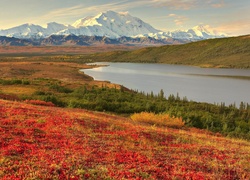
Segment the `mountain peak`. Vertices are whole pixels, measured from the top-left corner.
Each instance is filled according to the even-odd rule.
[[[89,16],[78,20],[71,26],[77,27],[75,28],[90,26],[95,26],[95,25],[99,26],[103,26],[104,22],[105,21],[109,20],[113,22],[116,20],[117,22],[123,18],[127,18],[123,16],[128,16],[133,17],[129,15],[128,12],[117,12],[109,10],[110,11],[105,11],[100,13],[95,16]]]
[[[209,26],[207,25],[199,25],[194,27],[191,29],[196,30],[202,32],[211,33],[209,29]]]
[[[109,11],[104,11],[98,14],[105,15],[110,15],[108,16],[112,15],[110,16],[115,15],[119,14],[119,12],[117,12],[111,10],[107,10]]]
[[[187,31],[193,33],[191,34],[195,33],[197,36],[204,37],[207,39],[208,38],[213,38],[224,37],[228,36],[224,33],[219,32],[216,30],[215,30],[208,25],[199,25],[194,27],[191,29]]]
[[[124,36],[130,37],[134,36],[147,34],[152,33],[156,33],[160,31],[155,29],[154,28],[140,19],[136,17],[131,16],[128,12],[124,12],[104,11],[106,12],[102,12],[95,16],[91,16],[81,19],[78,20],[72,25],[76,28],[80,28],[81,31],[89,32],[90,29],[92,31],[91,32],[96,34],[100,36],[106,36],[112,38],[116,38]],[[94,34],[89,33],[93,36]]]
[[[103,12],[99,14],[102,14],[100,15],[111,16],[131,16],[128,11],[124,12],[117,12],[110,10],[106,11]]]

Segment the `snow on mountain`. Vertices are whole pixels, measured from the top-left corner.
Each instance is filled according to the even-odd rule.
[[[179,40],[191,41],[204,40],[202,39],[220,38],[228,36],[224,33],[216,32],[216,31],[209,28],[208,26],[206,27],[202,25],[198,25],[200,26],[196,26],[191,29],[185,30],[177,30],[170,32],[171,31],[165,32],[151,33],[143,36],[150,37],[157,39],[166,39],[171,38]],[[137,36],[140,37],[141,37],[141,35]]]
[[[31,24],[24,24],[19,26],[4,30],[0,30],[0,36],[12,37],[24,39],[31,38],[42,38],[47,37],[57,32],[68,28],[68,26],[67,26],[53,22],[54,23],[48,23],[46,28],[43,28],[42,26]]]
[[[190,29],[186,32],[192,35],[192,39],[196,40],[205,39],[212,38],[216,38],[217,36],[213,31],[208,29],[209,28],[202,25],[198,25],[200,26],[196,26],[191,29]]]
[[[71,33],[77,35],[81,35],[102,36],[106,36],[110,38],[115,38],[124,37],[122,36],[130,37],[135,36],[141,34],[156,33],[161,31],[157,30],[148,24],[142,21],[141,19],[134,17],[127,13],[117,13],[113,11],[106,11],[108,12],[103,12],[93,17],[89,17],[78,20],[72,25],[76,29],[69,29],[62,31],[56,34],[63,35]]]
[[[105,27],[98,26],[94,25],[96,26],[83,27],[75,28],[71,28],[60,31],[54,34],[59,35],[70,35],[72,34],[78,36],[82,35],[89,36],[104,36],[115,39],[120,37],[119,35],[114,32],[110,31]]]
[[[42,27],[38,25],[30,24],[25,24],[12,28],[4,30],[0,30],[0,36],[14,37],[23,39],[26,38],[46,38],[52,35],[71,35],[82,36],[80,35],[89,36],[104,36],[112,39],[116,39],[122,37],[131,37],[135,38],[148,37],[156,39],[163,39],[165,40],[170,39],[174,39],[188,41],[193,41],[205,39],[221,37],[225,37],[226,35],[215,31],[210,29],[206,26],[200,25],[188,30],[180,30],[168,32],[162,32],[154,28],[150,25],[144,22],[140,19],[132,16],[126,12],[122,12],[118,13],[113,11],[106,11],[99,14],[95,16],[91,16],[80,19],[71,25],[65,25],[54,22],[47,24],[47,27]]]
[[[175,39],[186,40],[190,40],[192,38],[190,34],[185,31],[175,30],[177,31],[168,32],[164,32],[152,33],[145,35],[145,36],[157,39],[168,39],[170,38]]]
[[[52,23],[48,23],[46,29],[46,33],[49,37],[51,34],[55,34],[53,33],[58,32],[68,28],[70,26],[65,26],[65,25],[54,22],[50,22]]]
[[[88,21],[93,18],[93,16],[89,16],[78,20],[74,23],[72,25],[73,27],[78,28],[82,26],[83,26],[84,22]]]
[[[35,36],[38,37],[43,35],[45,31],[45,29],[38,25],[30,24],[24,24],[22,25],[5,30],[1,30],[0,33],[1,36],[13,37],[18,38],[30,38]]]

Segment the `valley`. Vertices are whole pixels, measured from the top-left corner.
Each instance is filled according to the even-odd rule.
[[[67,108],[80,108],[99,111],[103,111],[128,116],[133,113],[147,112],[162,113],[167,113],[173,116],[183,118],[187,126],[211,130],[214,132],[220,132],[226,136],[235,137],[246,139],[250,139],[249,132],[249,119],[250,113],[249,105],[243,102],[237,108],[235,104],[228,106],[223,103],[219,104],[199,103],[191,101],[184,97],[180,97],[172,94],[164,96],[164,92],[154,93],[136,92],[118,84],[113,84],[107,81],[98,81],[78,70],[83,69],[97,67],[97,65],[86,65],[85,63],[93,62],[93,60],[85,56],[90,56],[95,59],[96,54],[68,55],[62,55],[58,56],[52,55],[40,56],[29,54],[31,55],[23,56],[9,56],[2,55],[0,65],[1,65],[0,74],[0,96],[2,99],[23,101],[28,100],[38,100],[52,103],[57,106]]]

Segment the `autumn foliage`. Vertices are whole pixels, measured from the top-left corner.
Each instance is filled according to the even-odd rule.
[[[161,119],[153,122],[164,126],[149,126],[127,118],[84,110],[76,109],[64,109],[56,107],[40,106],[25,103],[0,100],[0,179],[6,180],[37,179],[69,179],[73,180],[84,179],[188,179],[192,180],[213,179],[226,179],[230,180],[239,179],[250,179],[250,143],[245,141],[230,139],[214,135],[205,131],[196,129],[188,130],[172,128],[164,124],[167,120],[176,120],[175,124],[181,127],[181,119],[171,118],[164,115],[158,115],[146,114],[139,117],[152,116],[151,119],[157,118]]]
[[[171,117],[167,114],[157,114],[145,112],[140,112],[142,113],[136,113],[131,116],[131,119],[134,121],[148,124],[152,125],[161,126],[171,127],[175,128],[179,128],[183,127],[185,123],[182,120],[182,118]]]

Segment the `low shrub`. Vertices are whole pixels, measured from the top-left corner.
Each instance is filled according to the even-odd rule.
[[[5,85],[29,85],[30,83],[30,81],[26,79],[0,79],[0,84]]]
[[[18,96],[14,95],[4,94],[0,92],[0,99],[8,100],[15,101],[19,101],[20,99]]]
[[[171,117],[167,114],[157,114],[145,112],[140,112],[142,113],[136,113],[132,115],[131,114],[131,119],[134,121],[148,124],[153,125],[160,126],[164,126],[176,128],[180,128],[184,126],[185,123],[182,120],[182,118]]]
[[[51,86],[50,84],[50,89],[55,90],[58,92],[63,93],[70,93],[74,91],[66,87],[62,86],[58,84],[52,84]]]
[[[55,106],[52,102],[48,102],[39,100],[25,100],[24,102],[29,104],[38,105],[47,106],[54,107]]]

